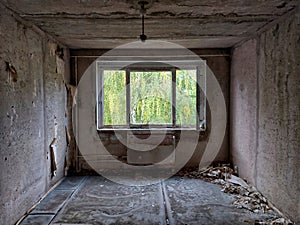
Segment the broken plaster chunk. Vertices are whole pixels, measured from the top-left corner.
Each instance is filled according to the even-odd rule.
[[[67,146],[69,146],[71,141],[71,136],[67,127],[68,126],[65,126],[66,140]]]
[[[70,92],[72,99],[72,107],[73,107],[75,106],[77,102],[76,103],[77,88],[75,86],[68,84],[66,86],[68,91]]]
[[[18,76],[17,72],[15,68],[11,63],[8,62],[4,62],[6,63],[6,70],[8,73],[8,77],[9,83],[10,81],[17,82],[18,78]]]
[[[263,225],[292,225],[296,224],[294,223],[288,219],[282,217],[280,218],[276,217],[278,218],[274,217],[276,218],[272,218],[265,221],[256,221],[255,224],[260,225],[258,224]]]
[[[56,176],[57,169],[56,158],[55,154],[56,152],[56,140],[58,139],[54,138],[51,143],[50,146],[51,167],[51,176],[54,177]]]
[[[216,179],[211,182],[213,183],[223,185],[226,183],[223,179]]]
[[[235,199],[236,199],[233,203],[234,206],[238,208],[243,208],[248,210],[254,213],[266,213],[274,215],[271,219],[268,219],[264,221],[256,221],[255,224],[276,225],[294,225],[291,221],[283,217],[281,218],[275,217],[277,214],[274,209],[274,208],[262,194],[253,186],[248,185],[244,180],[234,175],[232,175],[234,171],[227,166],[223,166],[219,167],[209,167],[196,171],[189,168],[183,170],[177,173],[179,176],[183,176],[195,178],[199,178],[205,181],[222,185],[223,189],[221,191],[234,195]]]
[[[244,180],[234,175],[232,175],[225,180],[228,181],[234,184],[240,185],[241,186],[245,188],[249,186]]]
[[[49,45],[50,52],[50,56],[55,56],[56,54],[57,44],[53,42],[50,42]]]
[[[58,56],[56,56],[56,72],[61,75],[65,75],[64,74],[65,63],[63,59]]]

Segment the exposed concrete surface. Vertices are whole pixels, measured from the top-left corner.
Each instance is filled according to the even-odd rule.
[[[66,159],[65,158],[67,148],[65,127],[67,124],[66,90],[64,77],[65,75],[65,67],[63,59],[56,55],[54,51],[56,50],[57,46],[55,43],[47,43],[44,48],[44,59],[46,63],[44,65],[44,77],[43,81],[44,89],[44,108],[45,130],[45,147],[49,149],[50,144],[52,143],[55,137],[55,154],[56,165],[57,169],[55,178],[52,174],[48,175],[47,184],[49,186],[51,186],[64,176],[64,171]],[[49,163],[47,167],[51,168],[50,161],[48,161]],[[48,157],[50,157],[50,151],[47,151]]]
[[[73,177],[69,177],[63,181],[60,185],[56,187],[56,190],[68,190],[73,189],[71,190],[76,190],[83,181],[84,179],[84,177],[76,176],[71,176]]]
[[[46,197],[31,213],[32,214],[56,214],[62,206],[62,203],[67,199],[68,199],[73,192],[74,190],[70,188],[71,189],[61,190],[57,189],[53,191],[48,195]]]
[[[47,214],[52,217],[51,224],[106,224],[150,224],[171,224],[169,225],[182,224],[224,225],[226,224],[234,225],[249,224],[254,224],[256,220],[264,220],[274,217],[274,214],[264,213],[255,213],[245,209],[238,209],[232,204],[235,199],[234,195],[222,192],[220,186],[197,179],[182,177],[174,177],[160,183],[147,186],[126,186],[114,183],[99,176],[91,177],[78,177],[74,179],[73,177],[67,177],[60,186],[60,188],[64,187],[64,191],[68,191],[72,192],[71,198],[67,199],[51,198],[47,196],[40,204],[44,207],[55,204],[62,206],[58,213]],[[44,220],[44,224],[50,224],[45,219],[46,214],[39,212],[32,212],[20,225],[35,224],[39,221]],[[78,187],[72,190],[73,186],[69,186],[70,182]],[[58,186],[53,192],[61,191]],[[29,219],[32,223],[27,223]]]
[[[64,157],[66,146],[64,125],[65,91],[62,84],[64,73],[54,71],[58,68],[55,51],[56,44],[48,40],[46,36],[35,32],[15,19],[12,13],[0,4],[0,39],[1,43],[0,50],[0,116],[1,126],[0,135],[1,139],[0,146],[0,208],[0,224],[10,225],[15,223],[49,188],[56,181],[63,176],[64,166]],[[56,148],[57,164],[57,177],[51,179],[49,146],[54,137],[57,137]],[[11,79],[13,69],[18,73],[15,82]],[[11,63],[12,71],[8,72],[5,62]]]
[[[202,59],[207,60],[207,64],[216,77],[221,87],[227,108],[226,111],[229,112],[229,89],[230,59],[228,50],[220,49],[222,50],[208,50],[204,51],[198,50],[193,50],[195,54],[199,54]],[[87,51],[81,50],[79,51],[72,51],[71,68],[73,77],[72,79],[76,85],[79,81],[86,70],[97,57],[92,56],[105,52],[98,50],[89,50]],[[126,147],[118,140],[113,132],[101,132],[100,137],[102,142],[106,148],[112,155],[120,157],[122,156],[126,156]],[[193,156],[186,165],[188,166],[198,166],[209,138],[209,131],[211,127],[210,113],[209,104],[207,104],[207,123],[208,129],[207,133],[199,138],[199,142]],[[228,161],[229,155],[229,131],[227,126],[227,128],[222,146],[218,154],[215,159],[217,161]],[[80,154],[77,149],[73,149],[72,155],[74,155],[74,161],[77,172],[92,170],[82,157],[75,158]],[[91,113],[94,114],[94,109],[91,108]],[[113,165],[109,163],[109,166]],[[124,137],[126,137],[125,133]]]
[[[222,192],[220,187],[214,184],[213,184],[199,180],[178,177],[174,177],[165,181],[166,201],[170,208],[168,211],[168,215],[170,220],[170,224],[203,224],[201,225],[211,224],[230,225],[237,224],[241,225],[246,224],[255,224],[255,220],[263,220],[269,218],[271,215],[267,213],[265,214],[260,213],[258,214],[245,209],[238,209],[231,204],[235,200],[234,196]]]
[[[270,30],[262,35],[259,40],[259,70],[258,74],[259,80],[259,100],[258,104],[259,108],[258,114],[259,126],[257,159],[256,186],[273,202],[281,209],[293,218],[298,223],[300,223],[300,157],[299,153],[300,145],[300,101],[299,99],[300,87],[299,65],[300,53],[299,32],[300,20],[299,11],[296,15],[277,25]]]
[[[216,57],[201,57],[206,60],[207,60],[207,64],[214,74],[220,85],[225,102],[226,106],[227,119],[227,125],[222,145],[217,156],[216,155],[215,161],[223,161],[227,162],[229,158],[229,98],[230,92],[229,94],[230,76],[230,57],[222,56],[224,57],[218,56]],[[207,119],[211,119],[209,114]],[[195,163],[191,165],[196,165],[199,163]],[[209,104],[207,104],[208,106],[209,108]],[[194,161],[198,162],[197,160]],[[199,157],[198,160],[200,160]]]
[[[23,219],[22,225],[40,225],[49,224],[53,218],[55,216],[53,215],[29,215],[29,217],[28,215],[24,221]]]
[[[230,110],[231,108],[230,115],[231,119],[230,123],[231,135],[231,150],[230,155],[235,165],[239,167],[239,176],[251,182],[255,181],[255,166],[257,147],[257,91],[257,59],[256,40],[250,40],[234,50],[232,56],[231,79],[231,91],[230,95],[231,101]]]
[[[140,34],[140,22],[138,8],[132,1],[121,2],[117,1],[94,2],[85,0],[72,3],[72,8],[67,1],[46,2],[41,0],[30,1],[0,0],[0,37],[2,43],[0,47],[1,68],[0,87],[1,105],[0,110],[1,128],[0,200],[0,224],[12,224],[52,185],[63,175],[66,145],[65,140],[65,89],[63,83],[63,72],[57,67],[59,61],[53,51],[55,44],[16,21],[2,4],[17,11],[24,18],[33,22],[72,47],[108,48],[135,39]],[[250,41],[234,50],[233,77],[233,121],[233,135],[237,137],[233,142],[233,161],[239,165],[241,175],[250,180],[280,208],[296,221],[300,221],[299,192],[299,107],[299,16],[289,18],[261,35],[258,39]],[[226,3],[219,1],[158,1],[150,7],[147,33],[151,38],[166,39],[173,39],[190,47],[229,47],[251,35],[267,23],[294,8],[298,1],[245,1],[233,0]],[[49,145],[55,139],[57,177],[51,178]],[[6,67],[6,61],[12,65],[11,70],[16,69],[18,75],[15,83],[10,79]],[[228,77],[221,74],[217,76],[223,89],[227,92]],[[217,70],[226,75],[228,67],[223,68],[226,56],[215,64],[221,65]],[[228,146],[226,142],[218,160],[227,159]],[[205,140],[200,140],[198,152],[205,147]],[[66,187],[75,190],[79,184],[70,183]],[[198,154],[190,164],[197,163],[201,154]],[[112,151],[118,150],[118,143],[113,142]]]
[[[237,98],[232,98],[232,105],[233,115],[231,123],[233,126],[232,136],[233,158],[234,163],[238,164],[240,173],[245,176],[280,209],[292,218],[296,223],[300,223],[300,201],[299,197],[300,189],[299,154],[300,144],[299,139],[300,119],[300,106],[299,95],[300,91],[299,60],[300,56],[299,33],[299,10],[295,15],[290,17],[276,25],[269,30],[260,35],[256,41],[258,51],[256,56],[249,47],[255,47],[255,40],[248,42],[234,50],[233,70],[232,93],[233,97],[240,94]],[[235,60],[245,54],[247,48],[251,52],[244,63]],[[242,114],[240,108],[248,104],[249,111]],[[257,72],[250,68],[248,63],[252,64],[256,61]],[[242,157],[249,157],[247,162],[243,163],[239,162],[243,154],[246,154]],[[251,136],[247,137],[242,134],[235,136],[237,133],[246,131]],[[244,82],[245,89],[242,93],[238,84]],[[248,88],[254,89],[254,93],[246,90]],[[250,126],[249,121],[256,118]],[[257,76],[257,84],[253,81]],[[257,142],[257,147],[255,148],[255,142]],[[258,108],[255,110],[254,104]],[[238,122],[243,120],[243,124]],[[258,129],[255,133],[256,126]],[[246,94],[245,98],[242,97]],[[240,62],[240,64],[234,64]]]
[[[256,0],[232,0],[222,1],[216,0],[210,1],[200,0],[178,0],[174,1],[168,0],[147,0],[150,4],[145,6],[148,8],[146,15],[146,33],[150,39],[155,39],[172,40],[186,47],[193,48],[205,47],[213,48],[230,47],[243,40],[248,36],[253,34],[269,22],[290,11],[298,4],[298,0],[281,1],[283,0],[270,0],[266,1]],[[51,34],[67,45],[72,48],[112,48],[125,43],[138,39],[141,30],[140,11],[140,7],[137,0],[117,1],[118,0],[98,1],[83,0],[77,1],[59,0],[55,1],[35,0],[20,1],[14,0],[1,0],[1,2],[18,13],[24,18],[31,21],[43,30]]]
[[[96,177],[89,177],[81,187],[76,194],[67,204],[62,210],[62,211],[54,220],[55,223],[73,223],[102,224],[165,224],[165,212],[163,204],[163,196],[160,185],[140,186],[126,186],[117,184],[98,176]]]

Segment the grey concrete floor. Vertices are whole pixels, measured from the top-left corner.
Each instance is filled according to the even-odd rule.
[[[174,225],[185,224],[220,224],[224,225],[229,224],[254,224],[256,220],[267,219],[273,215],[254,213],[245,209],[238,209],[232,204],[235,199],[233,195],[227,194],[221,191],[221,187],[201,180],[183,177],[173,177],[163,182],[154,185],[142,186],[126,186],[114,183],[99,176],[91,176],[89,177],[68,177],[48,195],[41,202],[22,222],[21,225],[35,224],[38,225],[50,224],[54,225],[84,225],[93,224],[97,225],[108,224],[135,224],[146,225],[159,224],[163,225],[168,224]]]

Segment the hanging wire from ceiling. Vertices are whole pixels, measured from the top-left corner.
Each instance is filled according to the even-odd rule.
[[[148,3],[147,1],[139,1],[138,3],[141,7],[140,11],[142,18],[142,34],[140,36],[140,40],[143,42],[145,42],[147,38],[147,36],[145,34],[145,25],[144,23],[146,11],[145,5],[149,4]]]

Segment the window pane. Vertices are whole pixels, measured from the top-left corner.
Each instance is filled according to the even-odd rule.
[[[176,73],[176,124],[180,126],[185,127],[195,126],[196,124],[196,88],[197,84],[196,77],[196,70],[177,70]]]
[[[172,124],[172,114],[171,110],[172,106],[172,75],[171,71],[160,71],[158,72],[130,72],[130,88],[131,92],[130,113],[130,120],[131,124]]]
[[[107,70],[103,72],[103,83],[104,113],[104,125],[126,125],[126,71]]]

